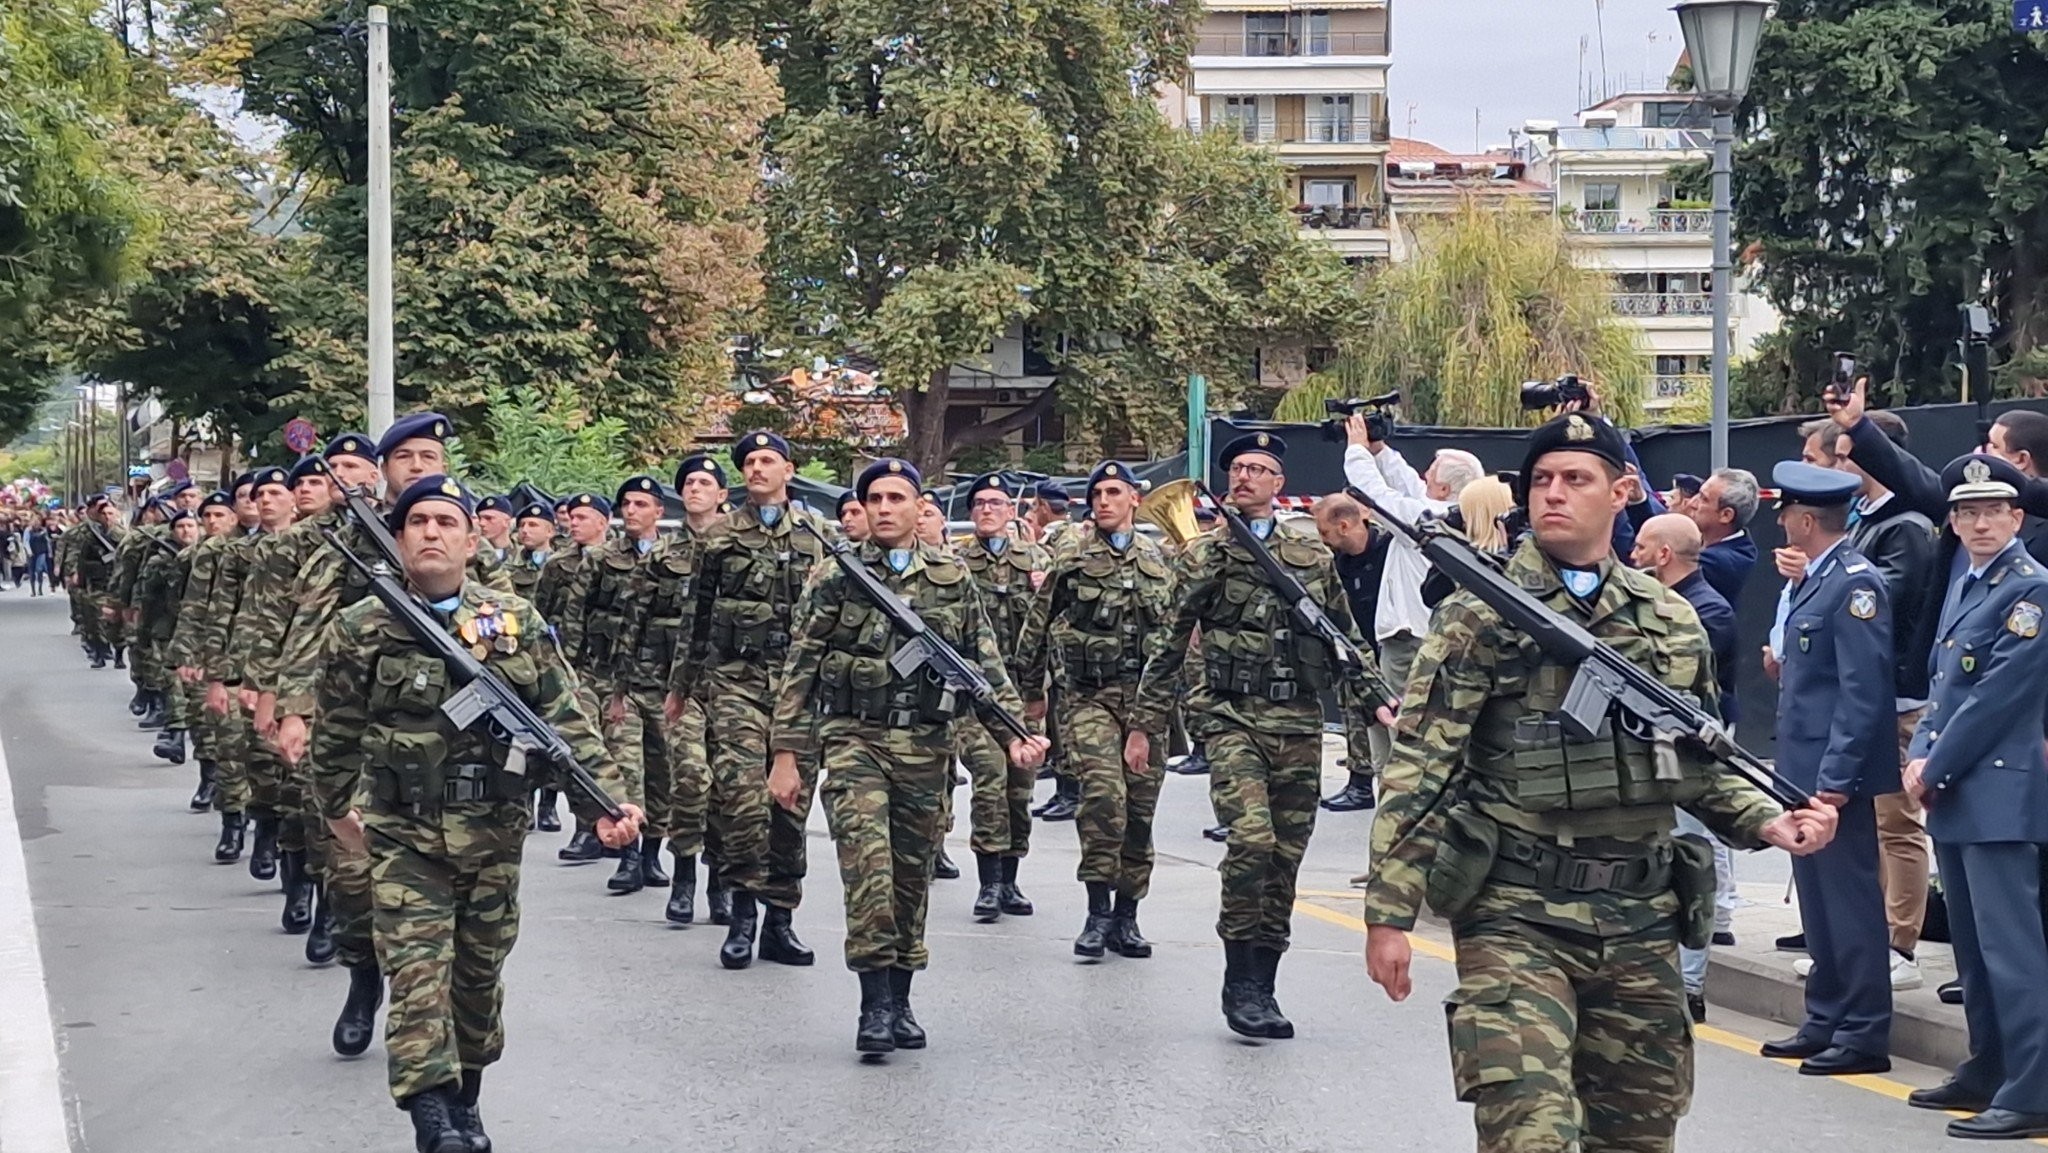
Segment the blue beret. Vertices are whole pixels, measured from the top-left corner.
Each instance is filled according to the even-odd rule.
[[[270,466],[253,470],[249,475],[251,487],[257,489],[271,485],[275,485],[287,488],[291,487],[291,476],[289,471],[280,466]]]
[[[238,475],[230,486],[229,492],[238,492],[243,488],[254,485],[255,470],[251,470]]]
[[[288,474],[289,482],[295,487],[299,481],[311,476],[328,476],[329,472],[325,458],[319,455],[306,455],[295,463]]]
[[[194,519],[191,512],[181,509],[177,509],[171,511],[166,522],[169,525],[174,525],[180,521]]]
[[[1687,496],[1697,496],[1704,483],[1703,478],[1691,473],[1678,473],[1673,476],[1673,488]]]
[[[1972,500],[1999,500],[2016,501],[2027,485],[2027,478],[2016,466],[2002,458],[1991,454],[1973,453],[1956,458],[1942,470],[1940,481],[1950,503]]]
[[[612,504],[603,497],[593,493],[586,492],[571,495],[560,503],[570,509],[583,508],[593,508],[609,519],[612,513]]]
[[[231,493],[221,490],[217,490],[207,494],[202,500],[200,506],[202,510],[209,507],[219,507],[233,510],[234,502]]]
[[[376,464],[377,458],[377,444],[364,435],[357,433],[342,433],[331,439],[320,454],[329,459],[339,456],[354,456]]]
[[[661,485],[655,478],[645,475],[635,475],[625,480],[617,489],[614,500],[615,505],[622,506],[628,494],[638,493],[651,496],[657,503],[661,503]]]
[[[838,497],[834,508],[841,513],[849,505],[860,504],[860,497],[852,488],[841,493]]]
[[[513,511],[509,499],[503,496],[493,495],[484,498],[477,503],[477,512],[495,511],[510,517]]]
[[[430,439],[444,443],[452,433],[452,422],[442,414],[431,412],[422,412],[408,415],[394,422],[379,441],[376,449],[377,457],[380,461],[403,442],[414,439]]]
[[[1016,495],[999,473],[990,472],[977,477],[969,485],[968,497],[970,501],[984,491],[993,492],[1005,498],[1014,499]]]
[[[1839,470],[1818,466],[1802,461],[1786,461],[1775,464],[1772,473],[1773,484],[1780,490],[1778,506],[1799,505],[1811,507],[1840,507],[1849,504],[1861,489],[1861,482],[1857,477]]]
[[[727,480],[723,469],[712,456],[706,453],[697,453],[684,458],[678,467],[675,477],[675,486],[678,491],[682,489],[684,480],[689,474],[699,472],[706,473],[712,476],[720,488],[727,488]]]
[[[411,509],[418,504],[427,501],[441,501],[456,505],[467,518],[474,518],[475,504],[473,495],[457,481],[447,476],[437,474],[423,477],[413,483],[403,492],[395,503],[389,517],[389,524],[393,532],[399,531],[405,523]]]
[[[1549,453],[1561,451],[1585,452],[1600,457],[1618,471],[1625,470],[1627,463],[1626,443],[1620,431],[1607,421],[1570,412],[1551,419],[1531,432],[1526,445],[1525,457],[1514,486],[1514,496],[1518,504],[1527,505],[1529,479],[1538,460]]]
[[[1256,453],[1269,456],[1278,461],[1284,459],[1288,446],[1282,437],[1268,432],[1255,432],[1238,437],[1224,446],[1219,463],[1225,470],[1238,456],[1248,453]]]
[[[1037,499],[1047,501],[1057,505],[1066,503],[1070,498],[1065,488],[1057,482],[1050,480],[1046,480],[1038,483],[1032,491]]]
[[[516,519],[522,520],[533,519],[554,523],[553,511],[545,504],[537,501],[528,504],[519,510]]]
[[[1117,461],[1111,460],[1102,462],[1090,473],[1086,490],[1091,500],[1097,486],[1105,481],[1118,481],[1136,488],[1138,484],[1137,478],[1129,466]]]
[[[188,479],[177,481],[160,494],[160,499],[168,500],[194,488],[193,483]]]
[[[885,458],[876,461],[863,470],[856,479],[855,489],[858,499],[865,501],[873,483],[881,478],[890,477],[907,480],[912,486],[922,492],[922,478],[915,466],[904,460],[893,458]]]
[[[791,449],[786,439],[775,433],[765,430],[755,430],[744,435],[736,441],[731,451],[731,458],[736,466],[743,466],[747,458],[756,451],[767,450],[775,451],[787,461],[792,459]]]

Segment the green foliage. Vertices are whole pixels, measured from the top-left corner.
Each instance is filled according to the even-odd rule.
[[[486,415],[479,446],[461,467],[474,481],[490,491],[505,492],[524,480],[548,492],[559,494],[587,489],[607,493],[624,477],[628,431],[626,423],[617,417],[591,418],[583,403],[565,387],[557,386],[545,393],[532,388],[513,394],[502,388],[489,389],[484,399]]]
[[[1518,402],[1520,383],[1574,372],[1599,386],[1607,413],[1626,425],[1640,419],[1646,365],[1634,330],[1613,316],[1609,285],[1601,273],[1575,265],[1559,228],[1543,214],[1505,210],[1468,201],[1452,214],[1419,227],[1417,252],[1410,261],[1379,271],[1367,287],[1366,338],[1345,345],[1335,370],[1318,373],[1285,396],[1275,411],[1276,420],[1321,421],[1323,399],[1404,392],[1403,417],[1415,423],[1483,427],[1530,426],[1543,415],[1523,413]]]
[[[813,459],[800,466],[797,471],[798,476],[821,483],[836,484],[844,483],[839,479],[839,472],[829,462]]]

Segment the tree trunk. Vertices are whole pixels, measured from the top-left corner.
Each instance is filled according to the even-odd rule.
[[[2008,359],[2017,360],[2048,346],[2048,247],[2027,236],[2016,237],[2012,250],[2012,269],[2007,284],[2009,307],[2007,323],[2010,334],[2007,352]],[[2026,395],[2042,396],[2044,380],[2039,376],[2032,376],[2019,382]]]
[[[906,427],[903,453],[932,483],[938,483],[942,477],[942,471],[951,454],[951,446],[946,433],[946,418],[950,397],[950,367],[932,372],[923,391],[907,392],[903,399]]]

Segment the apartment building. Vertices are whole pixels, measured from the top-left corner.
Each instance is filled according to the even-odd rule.
[[[1712,346],[1712,215],[1709,203],[1681,198],[1672,170],[1711,159],[1710,113],[1688,93],[1642,92],[1616,96],[1581,112],[1575,127],[1530,121],[1516,144],[1531,173],[1554,187],[1559,219],[1584,263],[1612,275],[1614,311],[1641,330],[1646,358],[1644,381],[1651,409],[1666,406],[1691,390],[1708,387]],[[1739,359],[1779,322],[1769,303],[1738,285],[1730,301],[1732,354]]]

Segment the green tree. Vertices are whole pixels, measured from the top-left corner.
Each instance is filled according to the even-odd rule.
[[[1402,390],[1405,416],[1416,423],[1492,427],[1532,426],[1545,414],[1521,411],[1519,383],[1573,372],[1599,386],[1607,413],[1626,424],[1641,416],[1646,363],[1635,330],[1613,316],[1609,283],[1601,273],[1575,264],[1557,222],[1540,213],[1491,207],[1469,200],[1450,215],[1418,226],[1416,255],[1375,275],[1367,288],[1366,337],[1341,348],[1340,371],[1318,374],[1283,398],[1274,415],[1281,420],[1323,420],[1322,400]]]
[[[624,421],[616,417],[592,418],[574,394],[559,384],[548,392],[530,388],[517,394],[495,387],[487,395],[482,451],[466,455],[463,471],[491,491],[506,492],[524,480],[556,495],[587,489],[609,494],[624,477],[628,431]]]

